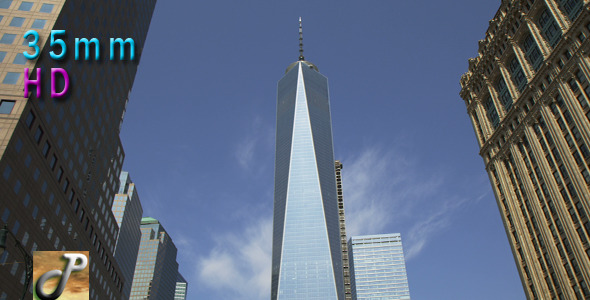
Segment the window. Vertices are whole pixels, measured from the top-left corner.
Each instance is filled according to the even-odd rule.
[[[583,1],[581,0],[558,0],[559,6],[562,11],[567,15],[570,20],[574,21],[580,13],[582,9],[583,5]]]
[[[546,7],[540,15],[539,14],[538,23],[542,32],[542,34],[549,44],[553,47],[558,43],[561,38],[562,33],[555,19]]]
[[[15,104],[15,101],[7,100],[0,100],[0,114],[10,114]]]
[[[0,0],[0,8],[4,9],[8,9],[10,6],[12,2],[12,0]]]
[[[511,76],[519,91],[522,92],[525,88],[527,83],[527,79],[519,62],[517,58],[515,56],[510,62],[508,66],[508,68],[511,74]],[[505,109],[508,111],[509,107]],[[506,104],[503,105],[506,107]],[[509,102],[512,102],[512,98],[511,101]],[[504,84],[505,86],[505,81]]]
[[[19,72],[7,72],[7,73],[3,81],[3,84],[16,84],[18,81],[21,73]]]
[[[32,128],[33,123],[36,118],[34,113],[31,111],[30,110],[29,114],[26,119],[26,124],[29,129]]]
[[[0,51],[0,61],[1,63],[4,59],[7,53],[8,52],[2,51]]]
[[[55,154],[52,157],[50,164],[51,169],[54,170],[55,170],[55,167],[58,159],[57,158]]]
[[[28,207],[31,198],[29,194],[26,194],[26,195],[23,200],[23,205],[26,207]]]
[[[60,182],[62,178],[64,170],[63,172],[63,168],[60,167],[57,173],[57,178],[58,182]]]
[[[40,126],[39,126],[36,131],[34,137],[34,138],[38,145],[39,144],[43,136],[43,132],[44,133]]]
[[[7,224],[8,218],[10,215],[10,210],[7,208],[6,207],[2,215],[2,220],[5,224],[6,222]]]
[[[509,111],[512,105],[513,101],[507,86],[502,76],[501,78],[501,75],[496,85],[500,100],[506,111],[507,112]]]
[[[19,192],[22,185],[20,181],[21,180],[17,180],[13,188],[14,193],[18,195]]]
[[[44,157],[47,158],[49,152],[51,148],[50,142],[46,141],[42,151]]]
[[[524,39],[523,46],[525,53],[527,59],[535,71],[539,69],[544,59],[535,40],[530,33]]]
[[[42,13],[51,13],[53,9],[54,5],[53,4],[49,4],[45,3],[41,6],[40,11]]]
[[[45,26],[47,20],[43,19],[35,19],[31,27],[31,28],[36,29],[43,29]]]
[[[15,64],[25,65],[27,61],[28,60],[24,57],[23,53],[17,53],[13,62]]]
[[[486,100],[485,100],[483,104],[486,111],[486,112],[488,119],[495,129],[496,128],[497,128],[499,124],[499,117],[497,111],[493,102],[490,96],[488,96]]]
[[[21,17],[13,17],[13,18],[10,23],[9,26],[14,27],[21,27],[23,24],[25,20],[25,18]]]
[[[33,5],[33,2],[29,2],[23,1],[19,7],[18,10],[25,11],[30,11]]]
[[[12,44],[14,41],[16,37],[16,34],[12,34],[6,33],[0,39],[0,43],[3,44]]]

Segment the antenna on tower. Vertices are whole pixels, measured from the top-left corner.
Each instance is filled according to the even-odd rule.
[[[299,19],[299,56],[299,61],[301,61],[305,60],[304,56],[303,55],[303,47],[302,24],[302,20],[300,16]]]

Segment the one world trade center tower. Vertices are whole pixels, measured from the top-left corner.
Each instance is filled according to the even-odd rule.
[[[327,78],[320,73],[315,65],[305,60],[302,47],[301,20],[300,18],[300,52],[299,59],[288,67],[284,76],[278,83],[274,202],[271,299],[322,299],[344,299],[344,286],[333,148],[330,110]]]

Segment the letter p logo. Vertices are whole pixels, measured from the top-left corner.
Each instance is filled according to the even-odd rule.
[[[37,296],[42,300],[54,300],[61,296],[65,288],[69,278],[72,272],[76,272],[81,271],[85,269],[88,263],[88,259],[85,254],[77,253],[66,253],[61,256],[68,261],[63,271],[55,269],[47,272],[41,275],[38,279],[36,283],[36,287],[35,291]],[[51,278],[61,276],[55,290],[50,294],[48,294],[43,291],[43,287],[47,281]]]

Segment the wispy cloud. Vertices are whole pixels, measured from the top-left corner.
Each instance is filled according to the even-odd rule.
[[[197,266],[199,282],[210,288],[217,290],[223,295],[224,299],[267,299],[270,295],[271,263],[272,219],[266,218],[245,227],[244,231],[239,234],[229,234],[219,238],[216,245],[209,254],[198,259]]]
[[[258,141],[257,137],[252,137],[248,139],[244,139],[239,142],[236,152],[235,151],[236,158],[241,167],[247,169],[251,166],[254,157],[254,153],[255,147]]]
[[[466,195],[454,194],[444,185],[448,184],[449,170],[441,170],[436,166],[422,166],[418,158],[409,151],[398,148],[391,148],[385,149],[377,146],[367,147],[357,155],[344,159],[343,180],[344,198],[347,222],[347,236],[399,232],[404,232],[403,236],[407,260],[417,256],[425,247],[432,236],[444,230],[452,224],[453,213],[461,208],[473,198]]]
[[[272,146],[274,142],[274,134],[273,127],[265,124],[261,117],[256,117],[249,126],[248,131],[249,133],[239,140],[236,146],[234,154],[236,159],[241,167],[250,171],[254,167],[259,160],[257,154],[268,154],[269,151],[272,151]]]

